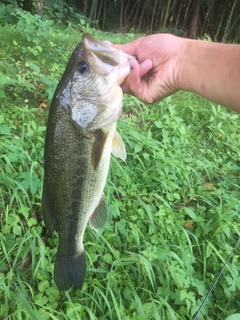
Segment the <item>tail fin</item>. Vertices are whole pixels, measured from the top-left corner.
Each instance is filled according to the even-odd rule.
[[[57,286],[61,291],[65,291],[69,289],[74,285],[77,289],[81,289],[85,279],[86,269],[86,262],[85,251],[83,251],[80,255],[70,256],[62,256],[62,255],[58,253],[56,257],[54,269],[54,279]]]

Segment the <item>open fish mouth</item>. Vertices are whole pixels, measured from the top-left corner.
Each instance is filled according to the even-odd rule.
[[[116,74],[117,84],[121,85],[125,78],[128,74],[130,70],[130,62],[133,57],[121,51],[114,48],[110,45],[99,40],[95,38],[87,33],[82,36],[82,43],[86,53],[88,54],[88,58],[91,62],[91,63],[99,74]]]
[[[110,45],[95,38],[91,35],[87,33],[85,33],[82,38],[82,42],[85,48],[92,52],[93,53],[97,56],[104,62],[113,66],[120,65],[121,65],[124,60],[126,60],[126,57],[128,57],[130,62],[130,60],[134,57],[114,48]]]

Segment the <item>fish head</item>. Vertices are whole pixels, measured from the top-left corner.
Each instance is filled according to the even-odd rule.
[[[97,39],[89,34],[84,34],[82,38],[82,42],[78,45],[73,53],[66,70],[65,82],[62,93],[62,100],[70,109],[72,120],[85,131],[93,131],[107,127],[118,120],[121,113],[122,105],[122,91],[120,86],[130,71],[130,63],[132,56],[128,55],[106,43]]]

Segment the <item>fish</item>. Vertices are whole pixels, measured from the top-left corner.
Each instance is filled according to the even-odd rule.
[[[108,219],[108,206],[104,195],[104,191],[110,163],[111,154],[125,161],[126,157],[126,150],[122,139],[116,130],[116,125],[122,111],[123,93],[120,86],[130,71],[132,57],[91,35],[86,33],[73,52],[63,75],[56,89],[49,109],[44,150],[44,176],[42,198],[42,213],[44,222],[49,232],[58,231],[59,242],[54,265],[54,279],[57,286],[62,292],[68,290],[73,286],[78,289],[82,288],[86,274],[86,256],[83,241],[85,231],[88,223],[93,230],[98,231],[103,228]]]

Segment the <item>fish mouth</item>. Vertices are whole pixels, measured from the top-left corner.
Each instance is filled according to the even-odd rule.
[[[85,33],[82,38],[82,43],[88,58],[94,66],[97,72],[103,75],[112,74],[116,74],[117,85],[121,85],[125,78],[130,72],[130,62],[134,57],[125,53],[122,51],[114,48],[110,45],[93,37],[91,34]]]
[[[97,56],[104,62],[113,66],[120,65],[123,61],[127,59],[130,62],[131,59],[135,57],[132,56],[127,54],[120,50],[114,48],[109,44],[97,39],[93,36],[91,34],[85,33],[82,37],[82,41],[84,45],[85,49],[86,48]]]

